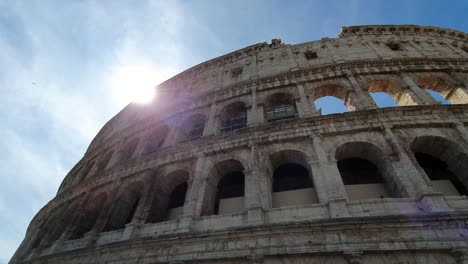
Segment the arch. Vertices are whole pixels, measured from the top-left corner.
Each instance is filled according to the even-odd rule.
[[[349,200],[355,200],[392,197],[395,196],[393,189],[395,179],[393,169],[390,162],[386,157],[384,153],[380,148],[373,144],[368,142],[348,142],[339,146],[335,152],[335,158],[337,161],[337,166],[343,181]]]
[[[207,180],[205,193],[203,201],[202,215],[237,213],[243,211],[244,207],[245,182],[244,167],[240,161],[231,159],[228,159],[220,162],[213,166],[208,176]]]
[[[107,200],[107,194],[104,192],[102,192],[92,197],[92,199],[87,199],[87,201],[81,205],[83,211],[75,222],[75,225],[70,235],[69,239],[77,239],[83,237],[85,234],[93,229],[100,214],[103,210]]]
[[[45,240],[40,243],[41,247],[48,247],[53,243],[61,238],[63,234],[67,229],[69,227],[73,224],[73,219],[76,217],[77,201],[67,203],[59,208],[50,219],[45,226],[46,228]]]
[[[105,227],[103,231],[111,231],[125,228],[125,225],[131,222],[141,197],[141,192],[143,189],[144,183],[137,181],[125,187],[124,191],[114,203],[114,207],[111,212]]]
[[[188,140],[198,138],[202,136],[205,127],[206,121],[207,120],[204,114],[195,114],[186,119],[183,124],[180,130],[180,140]]]
[[[410,146],[411,150],[413,153],[417,164],[414,164],[421,168],[431,181],[435,191],[439,191],[447,195],[468,194],[467,190],[468,184],[468,155],[465,149],[449,139],[437,136],[419,136],[414,139]]]
[[[220,115],[220,128],[221,132],[227,132],[236,130],[241,129],[247,127],[247,109],[245,103],[241,102],[235,102],[230,104],[223,108]]]
[[[80,177],[80,180],[78,182],[84,181],[86,179],[91,175],[91,171],[96,163],[96,161],[93,161],[89,163],[83,171],[79,177]]]
[[[318,198],[313,186],[312,175],[309,164],[311,160],[303,152],[295,150],[284,150],[270,155],[270,161],[273,172],[271,176],[272,180],[272,207],[278,207],[318,203]]]
[[[417,84],[421,87],[431,90],[440,94],[444,99],[453,104],[464,104],[468,103],[468,95],[466,90],[462,84],[459,84],[453,81],[443,77],[436,74],[432,74],[428,75],[425,75],[417,79]],[[433,96],[436,100],[439,99]],[[444,103],[444,101],[441,102]]]
[[[102,171],[107,168],[111,160],[114,153],[114,151],[109,151],[106,155],[101,158],[98,163],[97,166],[96,172],[98,172]]]
[[[319,86],[312,89],[310,95],[311,99],[320,113],[326,114],[339,113],[349,111],[353,111],[356,109],[356,105],[349,95],[351,91],[347,89],[343,86],[338,84],[324,84]],[[345,105],[345,108],[341,107]]]
[[[273,122],[287,119],[296,118],[297,116],[297,111],[294,97],[288,93],[276,93],[267,97],[264,110],[265,112],[265,117],[268,122]]]
[[[417,103],[414,99],[409,91],[396,82],[392,80],[386,79],[379,79],[368,82],[367,87],[368,85],[368,90],[376,103],[380,107],[384,107],[400,105],[401,106],[413,105],[417,105]],[[385,93],[393,99],[393,105],[389,102],[385,102],[385,104],[382,104],[382,100],[377,100],[379,99],[374,97],[376,93]]]
[[[171,220],[176,218],[183,213],[183,207],[188,186],[187,182],[189,179],[189,173],[184,170],[176,170],[163,177],[158,181],[158,185],[154,187],[153,196],[149,213],[147,220],[148,223],[155,223],[167,220]],[[173,197],[175,195],[178,197]]]
[[[144,148],[143,152],[146,154],[154,151],[162,147],[166,139],[169,132],[169,129],[167,125],[161,125],[157,127],[152,129],[147,138]]]
[[[128,140],[124,145],[119,151],[119,157],[116,163],[121,163],[130,160],[133,156],[139,142],[139,138],[133,138],[135,139]]]

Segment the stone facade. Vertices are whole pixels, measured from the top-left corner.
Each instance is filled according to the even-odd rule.
[[[293,45],[284,44],[279,40],[256,44],[200,64],[170,79],[159,86],[159,101],[149,105],[129,105],[106,124],[92,142],[84,156],[65,178],[56,196],[32,220],[25,238],[10,263],[307,263],[468,263],[468,201],[465,195],[468,183],[468,35],[454,30],[414,26],[358,26],[343,28],[339,37]],[[326,95],[340,98],[350,111],[342,114],[322,115],[313,102]],[[400,107],[378,108],[370,95],[374,92],[384,92],[391,96]],[[451,105],[440,105],[424,88],[439,92]]]

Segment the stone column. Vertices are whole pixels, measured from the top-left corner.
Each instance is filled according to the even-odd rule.
[[[254,86],[251,91],[252,101],[251,112],[249,122],[249,126],[257,126],[258,124],[258,113],[257,102],[257,98],[256,87]]]
[[[258,104],[257,107],[257,116],[258,120],[257,120],[259,124],[261,124],[265,123],[265,117],[264,108],[264,104]]]
[[[297,83],[296,86],[298,90],[298,92],[300,96],[300,103],[302,107],[303,111],[303,117],[308,117],[313,116],[316,111],[314,111],[312,110],[312,106],[310,102],[308,97],[306,96],[303,85],[299,83]]]
[[[383,124],[383,135],[385,139],[390,146],[395,157],[389,160],[391,167],[387,170],[394,170],[395,174],[390,176],[396,177],[393,180],[399,191],[402,196],[414,197],[418,197],[422,194],[431,192],[432,188],[428,184],[423,178],[417,169],[414,165],[407,153],[400,145],[394,134],[389,126]]]
[[[173,120],[169,131],[167,136],[163,143],[162,147],[165,147],[175,145],[177,141],[179,138],[179,136],[181,129],[185,129],[181,126],[183,121],[183,120],[181,116],[180,115],[175,118],[177,120]]]
[[[464,104],[468,103],[468,81],[465,76],[459,73],[455,72],[451,72],[448,77],[455,83],[452,88],[447,97],[447,99],[450,99],[452,103],[459,104]]]
[[[205,130],[204,128],[203,136],[206,136],[216,134],[216,128],[217,130],[216,121],[218,120],[215,120],[216,118],[217,107],[215,102],[214,101],[211,105],[208,119],[207,124]]]
[[[466,145],[467,143],[468,145],[468,131],[462,122],[457,122],[453,124],[453,125],[456,129],[460,135],[463,139]]]
[[[356,109],[359,110],[375,109],[377,107],[371,96],[369,94],[367,90],[362,88],[354,76],[351,72],[348,72],[347,75],[348,80],[351,85],[356,96],[356,101],[353,103],[356,105]]]
[[[147,218],[151,210],[153,194],[155,193],[154,186],[151,181],[151,175],[148,175],[145,180],[145,182],[149,182],[149,184],[145,185],[145,188],[140,196],[136,210],[130,223],[126,224],[122,237],[123,241],[129,239],[135,236],[138,232],[142,225],[145,224]]]
[[[117,205],[116,200],[116,192],[112,192],[109,196],[109,199],[107,203],[109,206],[103,208],[105,209],[100,212],[100,213],[96,221],[94,226],[89,232],[85,234],[86,240],[86,247],[90,247],[90,246],[94,245],[98,238],[99,233],[101,233],[107,223],[108,219],[113,211],[116,205]]]
[[[183,216],[189,216],[195,218],[199,217],[201,214],[206,188],[207,183],[206,178],[208,172],[206,172],[208,160],[204,154],[200,154],[196,160],[193,180],[189,190],[187,192],[186,199],[183,210]]]
[[[262,200],[264,200],[266,195],[268,195],[262,187],[260,183],[264,180],[262,176],[262,172],[259,167],[260,165],[259,159],[258,146],[256,143],[252,142],[250,145],[251,151],[250,157],[251,163],[251,169],[247,171],[244,171],[245,177],[245,193],[244,197],[245,201],[244,204],[248,214],[248,224],[262,224],[264,221],[263,213],[263,209],[264,209]]]
[[[344,185],[335,160],[329,160],[328,156],[323,148],[320,136],[316,135],[311,136],[313,149],[318,159],[310,164],[314,186],[320,203],[329,203],[330,217],[342,217],[349,216],[349,214],[346,203],[347,197]]]
[[[400,75],[403,80],[407,85],[414,95],[419,99],[418,102],[419,103],[426,105],[439,104],[432,96],[423,89],[419,87],[407,73],[401,73]]]

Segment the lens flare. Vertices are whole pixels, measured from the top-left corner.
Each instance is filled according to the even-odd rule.
[[[142,65],[132,65],[128,66],[121,66],[116,68],[113,72],[110,82],[111,93],[118,105],[124,105],[133,102],[140,104],[145,104],[151,102],[155,96],[156,92],[155,86],[162,81],[163,76],[158,76],[158,70],[154,67]]]

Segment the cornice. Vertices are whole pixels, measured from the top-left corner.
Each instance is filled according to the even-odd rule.
[[[341,33],[339,34],[339,38],[354,36],[373,35],[425,35],[442,37],[462,41],[468,41],[468,35],[464,32],[459,31],[455,30],[436,27],[428,26],[406,25],[362,25],[359,26],[342,27]]]

